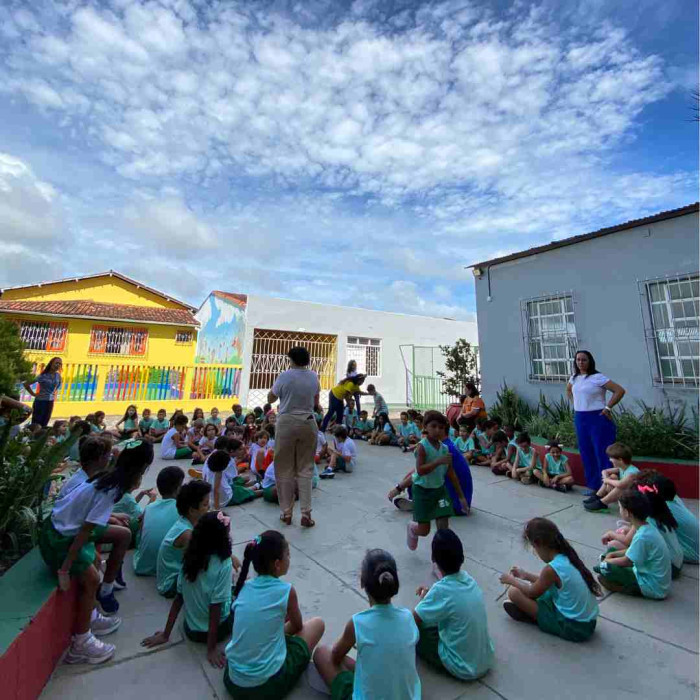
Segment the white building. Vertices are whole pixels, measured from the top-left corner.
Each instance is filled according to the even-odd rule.
[[[460,337],[476,345],[477,335],[476,323],[258,296],[213,291],[195,315],[201,326],[198,341],[197,364],[233,364],[243,366],[236,391],[242,404],[250,407],[262,404],[277,375],[287,367],[286,353],[293,345],[305,345],[312,355],[312,368],[319,373],[324,394],[339,379],[343,377],[349,360],[356,359],[359,372],[369,375],[365,385],[373,382],[389,404],[406,405],[412,390],[408,378],[413,369],[414,349],[419,347],[421,356],[433,358],[427,364],[440,362],[440,352],[431,350],[441,344],[452,344]],[[433,374],[441,365],[424,367],[420,372]],[[326,405],[327,397],[322,395],[322,403]]]

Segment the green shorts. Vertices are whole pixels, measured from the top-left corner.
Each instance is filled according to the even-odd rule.
[[[449,673],[445,667],[439,655],[439,632],[438,627],[433,626],[419,625],[419,631],[420,635],[416,650],[418,656],[436,670],[445,673]]]
[[[347,671],[342,671],[336,676],[331,685],[331,700],[352,700],[354,689],[354,672],[345,670]]]
[[[551,588],[537,599],[538,612],[537,617],[537,623],[540,629],[548,633],[573,642],[580,642],[588,640],[594,633],[596,626],[596,619],[586,622],[571,619],[564,616],[555,606]]]
[[[49,516],[44,521],[39,537],[39,546],[42,557],[54,574],[61,568],[75,536],[68,536],[60,534],[54,527]],[[105,534],[108,526],[95,526],[88,541],[82,546],[70,569],[70,575],[81,575],[94,563],[96,556],[95,542],[99,541]]]
[[[452,504],[444,484],[438,488],[426,488],[415,484],[412,486],[413,504],[413,520],[418,523],[428,523],[433,520],[440,518],[447,518],[454,515]]]
[[[236,477],[232,482],[232,495],[226,506],[240,505],[254,499],[255,495],[252,489],[243,486],[247,481],[242,477]]]
[[[278,497],[276,493],[276,486],[270,486],[263,489],[263,500],[270,503],[278,503],[279,501]]]
[[[601,561],[601,564],[593,567],[593,570],[606,580],[622,587],[621,593],[628,595],[641,596],[642,593],[632,567],[625,567],[610,565]]]
[[[177,448],[174,459],[187,459],[191,458],[193,454],[192,450],[186,447]]]
[[[261,685],[253,687],[241,687],[234,684],[230,679],[227,666],[224,675],[224,683],[230,695],[237,700],[278,700],[286,695],[291,691],[310,662],[311,656],[308,646],[302,638],[295,636],[286,636],[286,645],[287,651],[285,660],[280,670]]]
[[[224,621],[220,622],[217,631],[217,642],[223,642],[231,635],[233,624],[233,614],[230,614]],[[208,639],[208,632],[197,631],[190,628],[185,620],[183,627],[185,635],[189,640],[198,643],[207,643]]]

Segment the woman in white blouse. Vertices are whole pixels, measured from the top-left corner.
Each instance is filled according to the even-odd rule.
[[[567,394],[574,404],[574,420],[579,448],[584,467],[587,485],[594,492],[600,488],[602,480],[601,472],[610,466],[605,450],[616,440],[616,427],[611,414],[611,408],[620,401],[625,393],[625,389],[611,380],[596,369],[594,358],[590,352],[584,350],[576,352],[574,373],[567,386]],[[612,392],[611,398],[606,403],[606,392]]]

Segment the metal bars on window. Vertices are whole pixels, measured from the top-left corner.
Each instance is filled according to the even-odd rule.
[[[377,339],[349,336],[347,340],[346,351],[346,357],[348,362],[354,359],[357,364],[357,372],[372,377],[381,377],[381,339]]]
[[[675,276],[638,281],[647,348],[653,384],[660,386],[673,386],[695,388],[700,385],[700,279],[697,272]]]
[[[60,322],[26,321],[22,320],[19,325],[20,338],[25,344],[27,350],[51,352],[61,352],[65,350],[68,324]]]
[[[557,382],[566,381],[572,374],[575,355],[578,343],[575,323],[573,294],[567,292],[531,299],[521,300],[521,312],[523,331],[523,340],[526,351],[528,381],[548,381]]]
[[[89,353],[96,354],[131,356],[144,356],[147,350],[148,330],[144,328],[111,327],[96,325],[91,330]]]

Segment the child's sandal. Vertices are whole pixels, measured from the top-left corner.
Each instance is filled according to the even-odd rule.
[[[301,527],[310,528],[315,526],[315,521],[308,515],[303,515],[301,519],[301,524],[300,522]]]

